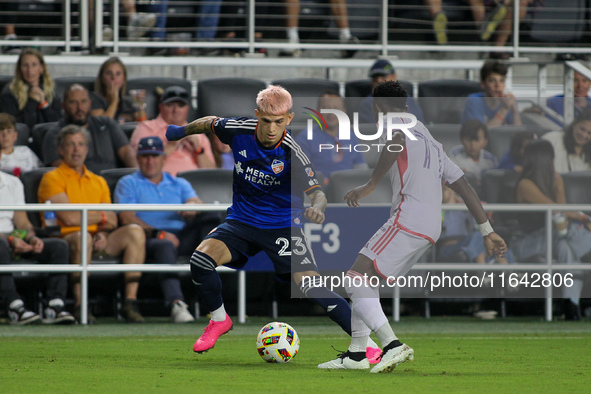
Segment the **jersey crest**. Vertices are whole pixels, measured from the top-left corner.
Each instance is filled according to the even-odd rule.
[[[283,161],[276,159],[274,159],[271,166],[272,169],[275,174],[278,174],[282,172],[285,166]]]

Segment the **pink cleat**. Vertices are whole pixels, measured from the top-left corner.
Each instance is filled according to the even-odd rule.
[[[380,360],[382,352],[380,348],[376,348],[368,347],[366,349],[366,356],[370,364],[377,364]]]
[[[217,340],[220,336],[225,334],[231,330],[233,326],[232,320],[230,318],[226,313],[226,319],[222,322],[216,322],[211,319],[208,325],[204,330],[204,333],[198,338],[193,347],[194,352],[201,353],[205,352],[213,348]]]

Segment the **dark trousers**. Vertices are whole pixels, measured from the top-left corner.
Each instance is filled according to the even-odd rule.
[[[27,253],[22,255],[23,258],[35,260],[40,263],[47,264],[69,264],[69,248],[67,242],[61,239],[53,238],[43,238],[44,247],[41,253]],[[65,299],[67,292],[67,273],[50,273],[46,283],[45,299],[50,300],[56,298]],[[15,282],[12,274],[0,274],[0,297],[6,305],[10,304],[13,300],[21,298],[17,291]],[[6,238],[0,238],[0,264],[12,264],[12,251]]]

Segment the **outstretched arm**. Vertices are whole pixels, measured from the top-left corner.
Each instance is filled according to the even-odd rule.
[[[504,240],[499,235],[495,233],[490,224],[488,218],[476,193],[468,182],[464,176],[463,176],[455,182],[448,186],[453,190],[460,195],[468,209],[477,222],[479,229],[484,239],[484,243],[489,255],[491,257],[494,252],[498,258],[503,257],[507,250],[507,246]]]
[[[205,133],[211,131],[212,123],[219,117],[213,116],[208,116],[199,118],[188,124],[184,126],[168,125],[166,133],[166,138],[170,141],[175,141],[183,138],[188,135]]]
[[[351,190],[345,195],[344,199],[350,207],[358,207],[360,199],[372,193],[380,181],[387,173],[396,161],[401,152],[405,147],[405,135],[400,131],[393,132],[393,138],[383,149],[369,181],[365,184]],[[390,146],[399,145],[399,148],[390,150]]]

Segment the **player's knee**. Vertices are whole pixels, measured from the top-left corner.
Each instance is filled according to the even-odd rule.
[[[196,249],[190,259],[191,268],[191,272],[194,277],[198,277],[215,271],[217,264],[213,258],[206,254]]]

